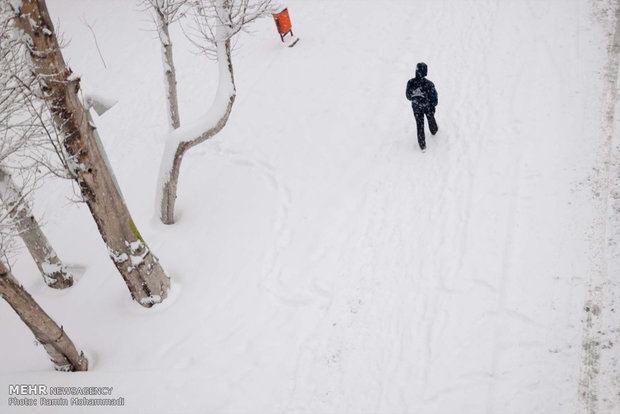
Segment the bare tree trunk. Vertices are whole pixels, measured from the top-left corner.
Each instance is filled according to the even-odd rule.
[[[66,65],[58,44],[53,25],[44,0],[22,0],[17,11],[16,21],[18,25],[31,40],[30,51],[35,70],[40,77],[45,98],[49,103],[55,125],[62,132],[64,149],[71,158],[70,163],[73,167],[71,171],[92,214],[112,259],[127,284],[133,298],[143,306],[150,307],[166,298],[170,283],[168,277],[138,231],[132,219],[101,148],[98,144],[94,134],[95,128],[90,122],[79,97],[79,79],[71,75],[71,71]]]
[[[164,154],[160,168],[157,199],[157,208],[159,208],[161,221],[165,224],[173,224],[178,180],[183,157],[187,150],[214,136],[226,125],[234,104],[236,93],[231,55],[231,38],[242,30],[250,23],[272,11],[272,0],[196,0],[191,2],[197,27],[197,35],[201,40],[192,42],[209,56],[215,57],[218,63],[219,78],[216,96],[211,106],[198,125],[179,128],[171,133],[167,140]],[[151,5],[164,4],[153,0],[149,0]]]
[[[169,33],[169,21],[160,8],[154,7],[154,13],[156,20],[157,28],[162,50],[162,56],[164,71],[164,80],[166,87],[168,118],[171,129],[176,129],[180,127],[180,119],[177,94],[177,88],[176,71],[173,58],[172,44]]]
[[[88,371],[88,361],[82,352],[78,352],[73,343],[61,327],[57,325],[15,279],[2,261],[0,261],[0,294],[9,304],[33,333],[37,341],[43,345],[56,369],[60,371]]]
[[[199,144],[216,135],[226,125],[234,104],[236,93],[231,55],[229,28],[223,21],[217,25],[216,32],[217,42],[216,42],[219,76],[218,89],[215,100],[205,118],[214,122],[206,127],[200,135],[187,137],[179,136],[175,139],[174,135],[168,140],[160,171],[160,178],[161,192],[159,197],[160,215],[161,221],[165,224],[173,224],[175,204],[177,195],[177,186],[181,165],[185,152],[192,147]]]
[[[73,282],[73,277],[67,270],[60,260],[44,234],[32,213],[28,204],[25,200],[7,172],[0,168],[0,199],[4,204],[14,226],[34,260],[42,275],[45,283],[52,288],[61,289],[72,286]]]

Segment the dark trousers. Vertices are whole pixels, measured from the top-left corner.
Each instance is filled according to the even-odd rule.
[[[434,109],[426,112],[414,112],[415,122],[416,120],[417,134],[418,142],[421,148],[425,147],[425,142],[424,119],[425,114],[429,125],[430,132],[434,135],[438,131],[438,127],[434,116],[435,112]]]

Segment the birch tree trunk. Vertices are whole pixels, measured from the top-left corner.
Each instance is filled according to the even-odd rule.
[[[166,92],[168,116],[169,125],[172,130],[176,129],[180,127],[180,119],[178,103],[177,90],[176,70],[174,65],[172,43],[169,34],[169,23],[167,17],[160,8],[154,6],[154,13],[156,20],[157,28],[162,50],[162,56],[164,71],[164,80],[166,88]]]
[[[28,204],[24,199],[19,190],[7,172],[0,168],[0,199],[4,204],[14,226],[34,260],[42,275],[45,283],[52,288],[61,289],[72,286],[73,282],[73,277],[62,263],[38,224],[32,213]]]
[[[63,146],[70,159],[72,173],[78,184],[82,195],[90,210],[114,263],[125,281],[133,298],[143,306],[150,307],[166,298],[170,283],[168,277],[136,228],[120,192],[114,181],[112,172],[95,137],[93,124],[88,122],[88,117],[79,98],[79,79],[71,75],[71,71],[66,65],[58,44],[53,25],[44,0],[24,0],[13,3],[19,6],[15,20],[26,36],[30,38],[30,53],[35,71],[40,77],[45,98],[49,103],[54,123],[63,135]]]
[[[228,0],[217,0],[217,10],[219,17],[215,32],[215,44],[219,76],[217,94],[208,112],[204,115],[200,130],[195,133],[195,127],[186,132],[180,129],[172,133],[167,142],[164,155],[160,169],[160,178],[159,183],[161,187],[158,194],[161,221],[165,224],[173,224],[175,204],[177,196],[177,186],[182,160],[187,150],[201,143],[214,136],[223,129],[229,118],[236,95],[230,45],[232,33],[229,18],[230,14]]]
[[[32,332],[38,342],[42,344],[55,366],[56,371],[88,371],[88,361],[82,352],[78,352],[74,344],[61,327],[56,324],[23,288],[12,275],[4,263],[0,260],[0,295],[6,300]]]

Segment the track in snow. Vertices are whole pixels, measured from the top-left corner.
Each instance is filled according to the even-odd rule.
[[[528,2],[510,6],[489,0],[465,11],[449,2],[416,10],[418,22],[433,21],[428,27],[412,24],[411,34],[402,43],[414,45],[418,60],[429,59],[430,78],[436,82],[440,95],[438,137],[428,137],[429,151],[423,155],[417,152],[411,114],[399,108],[408,103],[377,95],[376,104],[355,109],[355,118],[364,124],[372,118],[373,141],[351,141],[350,157],[342,162],[354,171],[343,185],[342,197],[352,199],[331,228],[315,239],[316,262],[305,278],[291,276],[292,266],[281,268],[279,293],[306,291],[303,307],[315,299],[322,315],[301,348],[287,407],[295,412],[418,412],[448,412],[456,407],[463,412],[547,412],[574,403],[577,381],[571,369],[563,369],[560,380],[550,374],[560,365],[578,366],[578,300],[583,288],[579,264],[567,263],[561,252],[566,246],[556,240],[568,237],[574,251],[583,247],[578,230],[561,222],[578,213],[559,203],[571,204],[571,195],[584,188],[575,189],[576,181],[589,171],[586,163],[578,173],[562,171],[564,162],[575,162],[580,137],[568,127],[560,131],[552,127],[582,105],[573,99],[555,116],[550,107],[569,97],[532,95],[539,86],[556,93],[571,76],[581,79],[575,55],[563,56],[556,51],[567,47],[559,35],[580,19],[577,8],[560,22],[548,18],[562,13],[551,4],[533,8]],[[403,93],[391,85],[394,67],[401,68],[403,59],[392,61],[379,52],[367,72],[386,75],[378,78],[359,76],[360,98],[370,103],[387,78],[387,92]],[[389,33],[378,33],[362,46],[370,51],[390,42]],[[452,31],[441,31],[425,45],[417,33],[452,26]],[[538,386],[555,387],[556,379],[564,391],[551,397]],[[372,145],[373,155],[361,154],[356,146]],[[538,226],[553,217],[561,221],[548,229]],[[329,63],[335,66],[352,57],[341,49],[342,57]],[[295,218],[297,187],[292,184],[292,212]],[[559,286],[566,290],[561,298],[552,298]],[[561,181],[557,192],[547,176]],[[458,70],[448,74],[442,65],[452,65]],[[529,397],[511,398],[514,389]],[[368,22],[356,16],[355,22],[362,27]],[[321,168],[307,165],[318,176]],[[354,126],[348,135],[362,132]],[[536,111],[536,104],[549,111]],[[530,296],[528,289],[541,290]],[[551,38],[541,42],[542,33]],[[540,203],[551,203],[540,210]]]

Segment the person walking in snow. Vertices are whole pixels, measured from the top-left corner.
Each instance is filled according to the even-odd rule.
[[[438,96],[434,84],[430,80],[426,79],[427,71],[427,65],[422,62],[417,64],[415,78],[409,80],[407,84],[406,93],[406,98],[411,101],[413,111],[416,123],[418,142],[423,153],[426,148],[424,125],[424,114],[426,116],[431,134],[434,135],[438,132],[438,127],[434,116],[436,107],[438,103]]]

